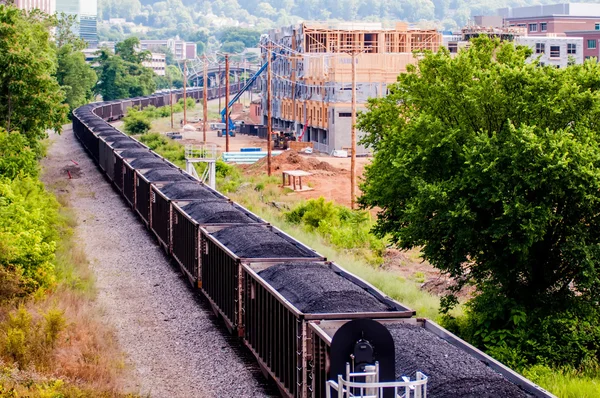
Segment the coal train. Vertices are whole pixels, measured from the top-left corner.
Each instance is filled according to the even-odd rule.
[[[386,296],[369,284],[196,179],[133,138],[124,134],[107,122],[122,118],[130,107],[166,106],[171,98],[168,93],[115,101],[88,104],[73,111],[73,132],[107,179],[176,263],[194,288],[204,296],[230,332],[238,336],[254,355],[266,375],[274,381],[283,396],[292,398],[368,397],[553,397],[549,393],[429,320],[416,317],[414,311]],[[202,88],[191,88],[186,94],[198,102],[202,96]],[[208,91],[209,100],[224,95],[224,88]],[[173,100],[178,101],[184,93],[175,90]],[[239,90],[241,85],[232,85],[231,91]]]

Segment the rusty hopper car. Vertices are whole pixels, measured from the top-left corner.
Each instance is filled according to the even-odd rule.
[[[123,189],[124,197],[132,208],[135,206],[136,185],[135,170],[138,169],[158,168],[165,167],[169,167],[173,164],[160,157],[154,154],[154,156],[142,157],[131,159],[124,159],[123,166]]]
[[[551,394],[517,373],[459,338],[430,320],[419,318],[378,320],[390,333],[394,341],[395,353],[395,379],[400,381],[402,377],[414,377],[417,370],[428,376],[427,387],[427,398],[461,397],[550,398]],[[332,339],[337,331],[350,320],[317,320],[309,322],[307,339],[306,343],[309,347],[311,363],[310,376],[311,387],[308,398],[326,397],[327,381],[337,381],[337,377],[327,373],[331,363],[331,351]],[[335,397],[338,392],[330,391]]]
[[[172,255],[188,278],[193,286],[201,287],[200,263],[201,257],[199,253],[201,236],[199,227],[223,227],[241,224],[266,224],[266,222],[240,205],[228,200],[215,200],[213,201],[181,201],[172,203],[171,237]]]
[[[285,261],[325,261],[324,257],[273,226],[255,225],[250,224],[230,227],[209,227],[201,228],[201,242],[200,269],[201,289],[211,303],[215,312],[222,316],[228,328],[232,331],[236,330],[240,321],[240,311],[239,304],[241,300],[241,265],[244,261],[270,263]]]
[[[309,363],[311,361],[308,340],[308,322],[312,320],[334,319],[389,318],[409,318],[414,315],[414,311],[394,301],[363,280],[349,273],[335,264],[328,262],[304,262],[270,263],[272,264],[243,262],[240,276],[243,281],[241,306],[243,307],[240,327],[243,331],[243,340],[257,358],[260,364],[278,385],[284,396],[297,398],[306,397],[312,386]]]
[[[124,159],[129,159],[131,160],[139,158],[148,157],[157,157],[157,155],[150,151],[147,147],[143,146],[142,148],[124,149],[116,149],[114,152],[115,160],[114,171],[114,184],[119,191],[123,192],[123,175],[124,171],[123,166]]]
[[[136,149],[144,148],[144,146],[136,141],[128,137],[111,136],[107,137],[101,137],[99,140],[99,165],[105,172],[110,181],[114,181],[115,167],[115,155],[114,153],[116,149]]]
[[[151,184],[158,183],[163,183],[163,184],[180,181],[195,181],[195,179],[180,169],[167,164],[158,168],[154,167],[150,169],[136,170],[136,184],[135,207],[136,211],[142,219],[149,228],[151,224],[150,199]]]
[[[179,200],[200,200],[229,199],[220,193],[197,181],[193,182],[184,182],[161,184],[152,184],[150,195],[151,201],[150,206],[152,214],[150,228],[156,236],[159,242],[163,247],[167,253],[171,252],[170,232],[171,222],[171,202]]]

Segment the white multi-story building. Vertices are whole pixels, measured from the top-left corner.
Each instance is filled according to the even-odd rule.
[[[176,60],[195,59],[197,55],[195,43],[188,43],[183,40],[175,38],[177,39],[159,40],[140,40],[140,46],[142,50],[156,51],[162,48],[168,48],[171,52]]]
[[[166,55],[159,53],[151,53],[151,57],[149,60],[142,62],[143,66],[153,69],[156,74],[160,76],[164,76],[166,69]]]
[[[528,59],[532,62],[538,62],[541,66],[548,65],[559,67],[565,67],[570,64],[582,64],[584,59],[583,42],[583,38],[579,37],[561,37],[539,36],[523,36],[515,38],[515,43],[530,47],[533,51],[533,55]]]
[[[97,24],[97,0],[54,0],[56,4],[56,12],[60,13],[64,13],[68,15],[75,15],[77,19],[78,25],[75,32],[77,34],[88,43],[89,47],[94,48],[98,47]]]
[[[56,10],[56,0],[15,0],[14,4],[17,8],[22,9],[29,11],[29,10],[38,9],[48,14],[54,14]]]

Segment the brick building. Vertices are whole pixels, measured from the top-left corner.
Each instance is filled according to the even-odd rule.
[[[589,59],[593,57],[600,59],[600,29],[595,30],[583,31],[566,31],[565,33],[567,37],[572,38],[578,37],[582,39],[583,55],[584,59]]]
[[[523,7],[503,8],[498,10],[498,15],[504,18],[504,26],[516,26],[526,28],[528,36],[546,36],[550,35],[565,36],[567,31],[587,31],[600,29],[600,4],[584,3],[566,3],[564,4],[542,5]]]

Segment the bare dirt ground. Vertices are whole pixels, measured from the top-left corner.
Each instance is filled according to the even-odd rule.
[[[112,326],[126,357],[126,366],[131,369],[130,378],[125,381],[128,391],[154,397],[242,397],[275,396],[273,386],[266,383],[255,361],[237,339],[232,338],[212,313],[205,301],[189,288],[187,282],[175,268],[150,235],[103,176],[76,140],[69,126],[61,136],[53,135],[51,146],[44,164],[48,181],[64,193],[69,194],[71,203],[76,212],[78,223],[75,233],[89,260],[96,279],[97,304],[103,311],[106,323]]]

